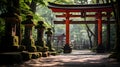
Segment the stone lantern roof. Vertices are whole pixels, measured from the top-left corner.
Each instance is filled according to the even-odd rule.
[[[38,25],[34,28],[45,28],[44,23],[43,21],[38,21]]]
[[[29,15],[26,16],[27,19],[26,20],[21,23],[28,26],[34,26],[35,25],[32,19],[33,19],[33,16],[29,14]]]

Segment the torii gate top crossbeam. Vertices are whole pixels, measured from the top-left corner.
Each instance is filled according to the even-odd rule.
[[[49,3],[48,7],[52,9],[53,12],[83,12],[81,11],[88,12],[100,12],[98,11],[105,12],[111,12],[112,10],[112,8],[111,4],[94,4],[80,5],[63,5],[59,4]]]

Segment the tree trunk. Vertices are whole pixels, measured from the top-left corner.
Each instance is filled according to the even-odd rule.
[[[116,22],[115,21],[116,31],[116,37],[115,41],[116,39],[115,46],[113,54],[110,55],[111,58],[116,58],[119,62],[120,60],[120,10],[119,6],[120,4],[120,0],[116,0],[116,3],[113,2],[113,0],[111,0],[111,4],[112,4],[114,10],[113,11],[115,16]]]
[[[109,0],[106,0],[106,3],[109,3]]]
[[[108,20],[107,25],[107,41],[106,50],[109,51],[110,51],[110,45],[111,47],[110,40],[110,24],[109,20],[110,22],[110,18],[111,17],[107,17],[107,22]],[[110,13],[106,13],[109,15],[107,16],[110,16]]]
[[[32,12],[35,13],[36,11],[36,7],[37,5],[35,4],[37,3],[32,0],[30,7]]]
[[[92,47],[92,39],[91,41],[92,35],[90,35],[90,33],[88,29],[87,28],[87,33],[89,38],[90,46],[91,49]]]
[[[95,24],[95,36],[97,37],[94,37],[94,41],[95,39],[94,44],[95,42],[94,46],[96,47],[98,44],[98,24]]]
[[[116,49],[119,54],[120,50],[120,10],[119,6],[120,4],[120,0],[117,0],[116,4],[117,2],[116,7],[116,14],[117,14],[116,19],[117,23],[116,21]]]
[[[113,2],[113,0],[110,0],[114,10],[113,11],[115,16],[116,22],[115,20],[116,33],[116,39],[114,51],[117,53],[119,53],[120,51],[120,44],[119,46],[120,42],[120,34],[119,36],[120,32],[120,19],[119,21],[120,17],[120,10],[119,6],[120,4],[120,0],[116,0],[116,3]]]
[[[36,6],[37,6],[35,1],[33,0],[32,0],[31,4],[30,2],[25,2],[30,8],[33,13],[37,12],[36,11]]]

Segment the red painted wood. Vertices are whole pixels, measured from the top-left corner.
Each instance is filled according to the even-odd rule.
[[[98,23],[98,45],[101,45],[102,43],[102,23],[101,12],[98,12],[98,19],[97,17]]]
[[[70,24],[97,24],[97,21],[71,21],[70,19]],[[116,21],[103,21],[102,19],[102,24],[107,24],[109,22],[110,24],[114,24],[115,22]],[[54,21],[54,24],[65,24],[65,21]]]
[[[71,15],[68,17],[81,17],[83,15]],[[92,14],[90,15],[86,15],[86,17],[96,17],[96,15]],[[65,17],[65,14],[61,15],[56,15],[56,17]],[[108,17],[108,15],[102,14],[102,17]],[[111,16],[111,15],[110,14],[110,16]]]
[[[108,16],[103,14],[102,16],[101,12],[112,12],[113,11],[112,7],[103,7],[99,8],[101,7],[97,8],[98,7],[94,8],[86,7],[88,8],[82,8],[82,7],[78,9],[78,8],[73,9],[72,7],[71,10],[69,6],[69,8],[64,8],[62,4],[61,7],[59,4],[56,8],[55,5],[51,5],[53,6],[55,7],[50,7],[48,8],[52,9],[53,12],[64,12],[67,14],[61,15],[56,15],[56,17],[64,17],[67,19],[64,21],[55,21],[57,22],[54,21],[55,24],[64,24],[65,21],[66,27],[66,44],[69,44],[69,38],[70,40],[69,35],[70,35],[69,30],[69,24],[83,24],[81,23],[86,24],[93,24],[98,23],[98,45],[101,45],[102,44],[102,17],[106,17]],[[85,14],[87,12],[95,12],[99,14],[95,15],[86,15],[82,17],[96,17],[97,17],[97,21],[70,21],[69,18],[72,17],[81,17],[83,16],[81,15],[70,15],[69,12],[83,12],[84,10]],[[103,23],[106,23],[105,20]],[[60,8],[57,8],[58,7]]]
[[[65,9],[53,8],[49,8],[52,9],[53,12],[69,12],[67,11],[72,12],[82,12],[84,10],[84,12],[100,12],[98,11],[105,12],[112,12],[112,8],[107,8],[95,9],[90,9],[92,8],[88,9],[81,9],[82,10],[78,9],[74,10],[76,9]]]
[[[66,45],[69,45],[69,41],[70,39],[69,35],[70,35],[69,31],[70,23],[69,16],[69,12],[66,12],[66,22],[65,20],[66,26]]]

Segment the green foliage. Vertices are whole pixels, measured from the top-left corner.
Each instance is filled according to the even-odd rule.
[[[37,47],[37,51],[44,52],[48,51],[48,47],[44,46],[46,47],[38,46]]]
[[[47,1],[44,0],[25,0],[26,1],[22,0],[20,2],[21,15],[23,20],[25,20],[25,17],[27,14],[31,14],[33,16],[34,22],[36,25],[38,21],[45,21],[45,22],[49,22],[45,20],[45,17],[40,16],[38,12],[34,13],[31,11],[30,5],[28,5],[27,3],[30,3],[31,4],[32,1],[34,1],[38,6],[42,5],[42,7],[45,7],[43,5],[46,5]],[[49,24],[48,23],[45,23],[45,26],[49,26]],[[28,2],[26,3],[26,2]]]
[[[5,31],[4,32],[5,28],[4,30],[5,26],[5,22],[4,24],[5,21],[1,18],[0,19],[0,35],[3,36]]]
[[[52,2],[63,4],[74,4],[74,1],[72,0],[55,0]]]
[[[36,2],[37,3],[41,5],[47,5],[47,1],[45,0],[35,0]]]
[[[65,31],[65,25],[61,24],[57,25],[55,25],[55,34],[63,34]]]
[[[27,2],[31,3],[33,1],[31,0],[20,0],[20,2]]]
[[[47,5],[48,0],[19,0],[19,4],[18,4],[20,6],[20,8],[16,8],[19,9],[21,17],[22,16],[22,20],[25,20],[26,18],[25,17],[27,14],[32,14],[34,18],[34,21],[35,21],[35,25],[37,21],[39,21],[39,20],[44,20],[45,19],[37,14],[33,13],[31,8],[31,5],[34,1],[38,7],[39,5],[42,5],[43,6],[44,5],[44,6]],[[7,7],[9,7],[10,4],[12,5],[12,3],[9,3],[9,1],[8,0],[0,0],[0,15],[1,13],[4,13],[8,11],[6,9],[7,9]],[[46,26],[50,26],[46,23]],[[13,5],[13,7],[16,7]],[[45,22],[48,22],[48,21],[45,21]],[[11,1],[14,2],[14,1]],[[3,29],[1,28],[1,29]],[[9,4],[8,3],[9,3]]]
[[[24,2],[20,2],[20,9],[21,13],[26,15],[27,14],[32,14],[32,11],[30,11],[30,7]]]
[[[6,8],[7,0],[0,0],[0,14],[5,12],[6,10]]]
[[[0,0],[1,3],[7,3],[7,0]]]
[[[34,42],[34,39],[30,38],[32,39],[23,39],[22,41],[22,45],[24,45],[25,46],[27,51],[32,52],[38,51],[37,50],[37,49]]]
[[[36,12],[39,16],[43,18],[42,21],[44,21],[46,26],[48,27],[49,25],[49,28],[52,23],[53,18],[54,20],[54,16],[51,10],[46,6],[40,6],[42,5],[38,6],[37,6],[36,10],[37,8]]]

